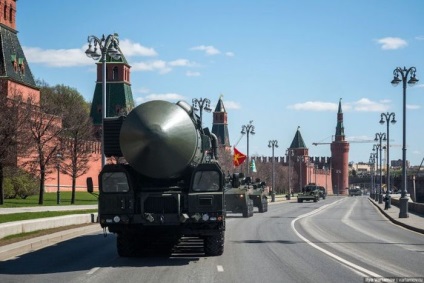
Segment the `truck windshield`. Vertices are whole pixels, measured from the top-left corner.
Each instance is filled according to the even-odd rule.
[[[195,175],[193,181],[192,190],[195,191],[219,191],[220,176],[218,172],[216,171],[197,171]]]
[[[105,192],[127,192],[129,189],[127,178],[125,173],[121,172],[106,172],[102,174],[102,191]]]

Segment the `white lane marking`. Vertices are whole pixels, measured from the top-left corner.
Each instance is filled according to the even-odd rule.
[[[96,268],[92,268],[87,274],[87,275],[91,275],[95,273],[96,271],[100,269],[100,267],[94,267]]]
[[[224,270],[223,266],[219,265],[217,265],[217,271],[220,272],[224,272]]]
[[[354,269],[371,277],[382,277],[382,276],[369,270],[362,267],[340,257],[324,249],[313,243],[306,238],[301,235],[295,228],[295,223],[296,221],[319,212],[324,209],[329,207],[329,206],[334,204],[338,202],[334,202],[334,203],[327,205],[321,207],[311,212],[301,215],[295,219],[291,222],[291,227],[296,234],[300,238],[304,241],[311,246],[327,255],[348,266]]]

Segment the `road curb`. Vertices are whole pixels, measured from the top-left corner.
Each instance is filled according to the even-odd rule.
[[[373,200],[369,199],[370,202],[376,207],[377,207],[382,214],[393,223],[395,224],[422,234],[424,234],[424,229],[412,226],[402,222],[395,219],[385,212],[385,210],[381,208],[378,204],[376,204]]]
[[[24,233],[66,226],[92,223],[97,222],[97,213],[92,213],[90,214],[75,214],[63,216],[52,217],[35,219],[31,220],[9,222],[0,224],[0,238],[6,237],[10,235],[14,235]]]
[[[62,231],[51,234],[33,238],[0,247],[0,261],[4,261],[23,254],[41,249],[48,246],[80,236],[86,234],[96,232],[101,232],[101,228],[98,223],[94,223],[86,226]]]

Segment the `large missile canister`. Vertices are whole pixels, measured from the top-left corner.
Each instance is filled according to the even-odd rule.
[[[153,178],[167,179],[179,177],[189,166],[193,166],[200,162],[202,158],[201,145],[201,135],[188,112],[192,109],[187,103],[183,102],[176,104],[165,101],[157,101],[145,102],[132,110],[123,122],[120,133],[120,147],[123,155],[127,161],[135,170],[144,175]]]

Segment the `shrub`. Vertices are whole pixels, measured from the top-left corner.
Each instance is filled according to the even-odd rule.
[[[5,168],[4,189],[4,195],[6,199],[16,198],[19,197],[25,200],[29,196],[37,194],[38,190],[38,182],[37,178],[25,171],[21,169],[12,167]]]

